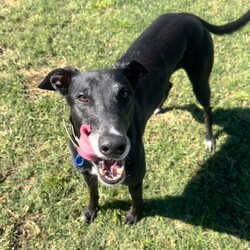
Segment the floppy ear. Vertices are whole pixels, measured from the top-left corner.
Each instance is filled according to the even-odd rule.
[[[138,82],[140,78],[144,76],[148,73],[149,73],[149,70],[146,68],[140,63],[134,60],[133,60],[126,65],[122,70],[125,75],[128,79],[132,86],[135,87],[135,86]]]
[[[38,88],[46,90],[51,90],[60,92],[62,95],[66,95],[68,90],[68,88],[72,81],[72,77],[78,74],[79,72],[76,68],[69,66],[62,68],[58,68],[51,71],[41,82],[38,86]]]

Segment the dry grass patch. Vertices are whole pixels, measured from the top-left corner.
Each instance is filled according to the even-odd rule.
[[[1,0],[1,4],[5,5],[9,7],[16,7],[21,4],[22,1],[18,0]]]

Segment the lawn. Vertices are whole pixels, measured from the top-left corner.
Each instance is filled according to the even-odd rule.
[[[237,18],[249,9],[249,0],[223,0],[219,1],[169,0],[81,0],[72,1],[58,0],[0,0],[0,171],[0,249],[185,249],[250,249],[250,61],[250,24],[234,34],[222,36],[213,36],[215,47],[215,61],[211,78],[212,102],[214,117],[214,130],[217,141],[217,147],[215,153],[209,154],[204,150],[203,140],[205,131],[202,119],[202,111],[194,97],[188,79],[183,71],[175,73],[172,78],[174,85],[168,100],[164,104],[165,112],[150,119],[144,137],[147,165],[147,173],[143,183],[145,204],[142,218],[136,226],[123,225],[122,221],[130,205],[130,199],[126,186],[111,188],[100,186],[100,208],[97,219],[90,225],[86,224],[82,218],[82,212],[88,201],[88,193],[82,177],[71,168],[67,143],[67,138],[62,121],[68,119],[68,109],[63,99],[55,93],[50,93],[37,89],[39,82],[51,69],[71,64],[81,70],[108,68],[119,57],[139,34],[159,15],[166,12],[191,12],[214,24],[223,24]]]

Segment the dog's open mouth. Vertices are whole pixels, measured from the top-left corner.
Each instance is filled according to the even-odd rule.
[[[117,184],[122,182],[125,176],[125,167],[124,169],[125,160],[115,160],[111,159],[109,160],[100,160],[98,165],[98,169],[99,175],[103,182],[107,184],[112,185]]]

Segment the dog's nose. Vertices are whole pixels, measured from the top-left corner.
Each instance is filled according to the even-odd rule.
[[[107,157],[119,157],[123,155],[125,151],[127,146],[127,142],[126,137],[114,135],[107,135],[109,136],[101,137],[99,140],[99,149],[102,154]]]

